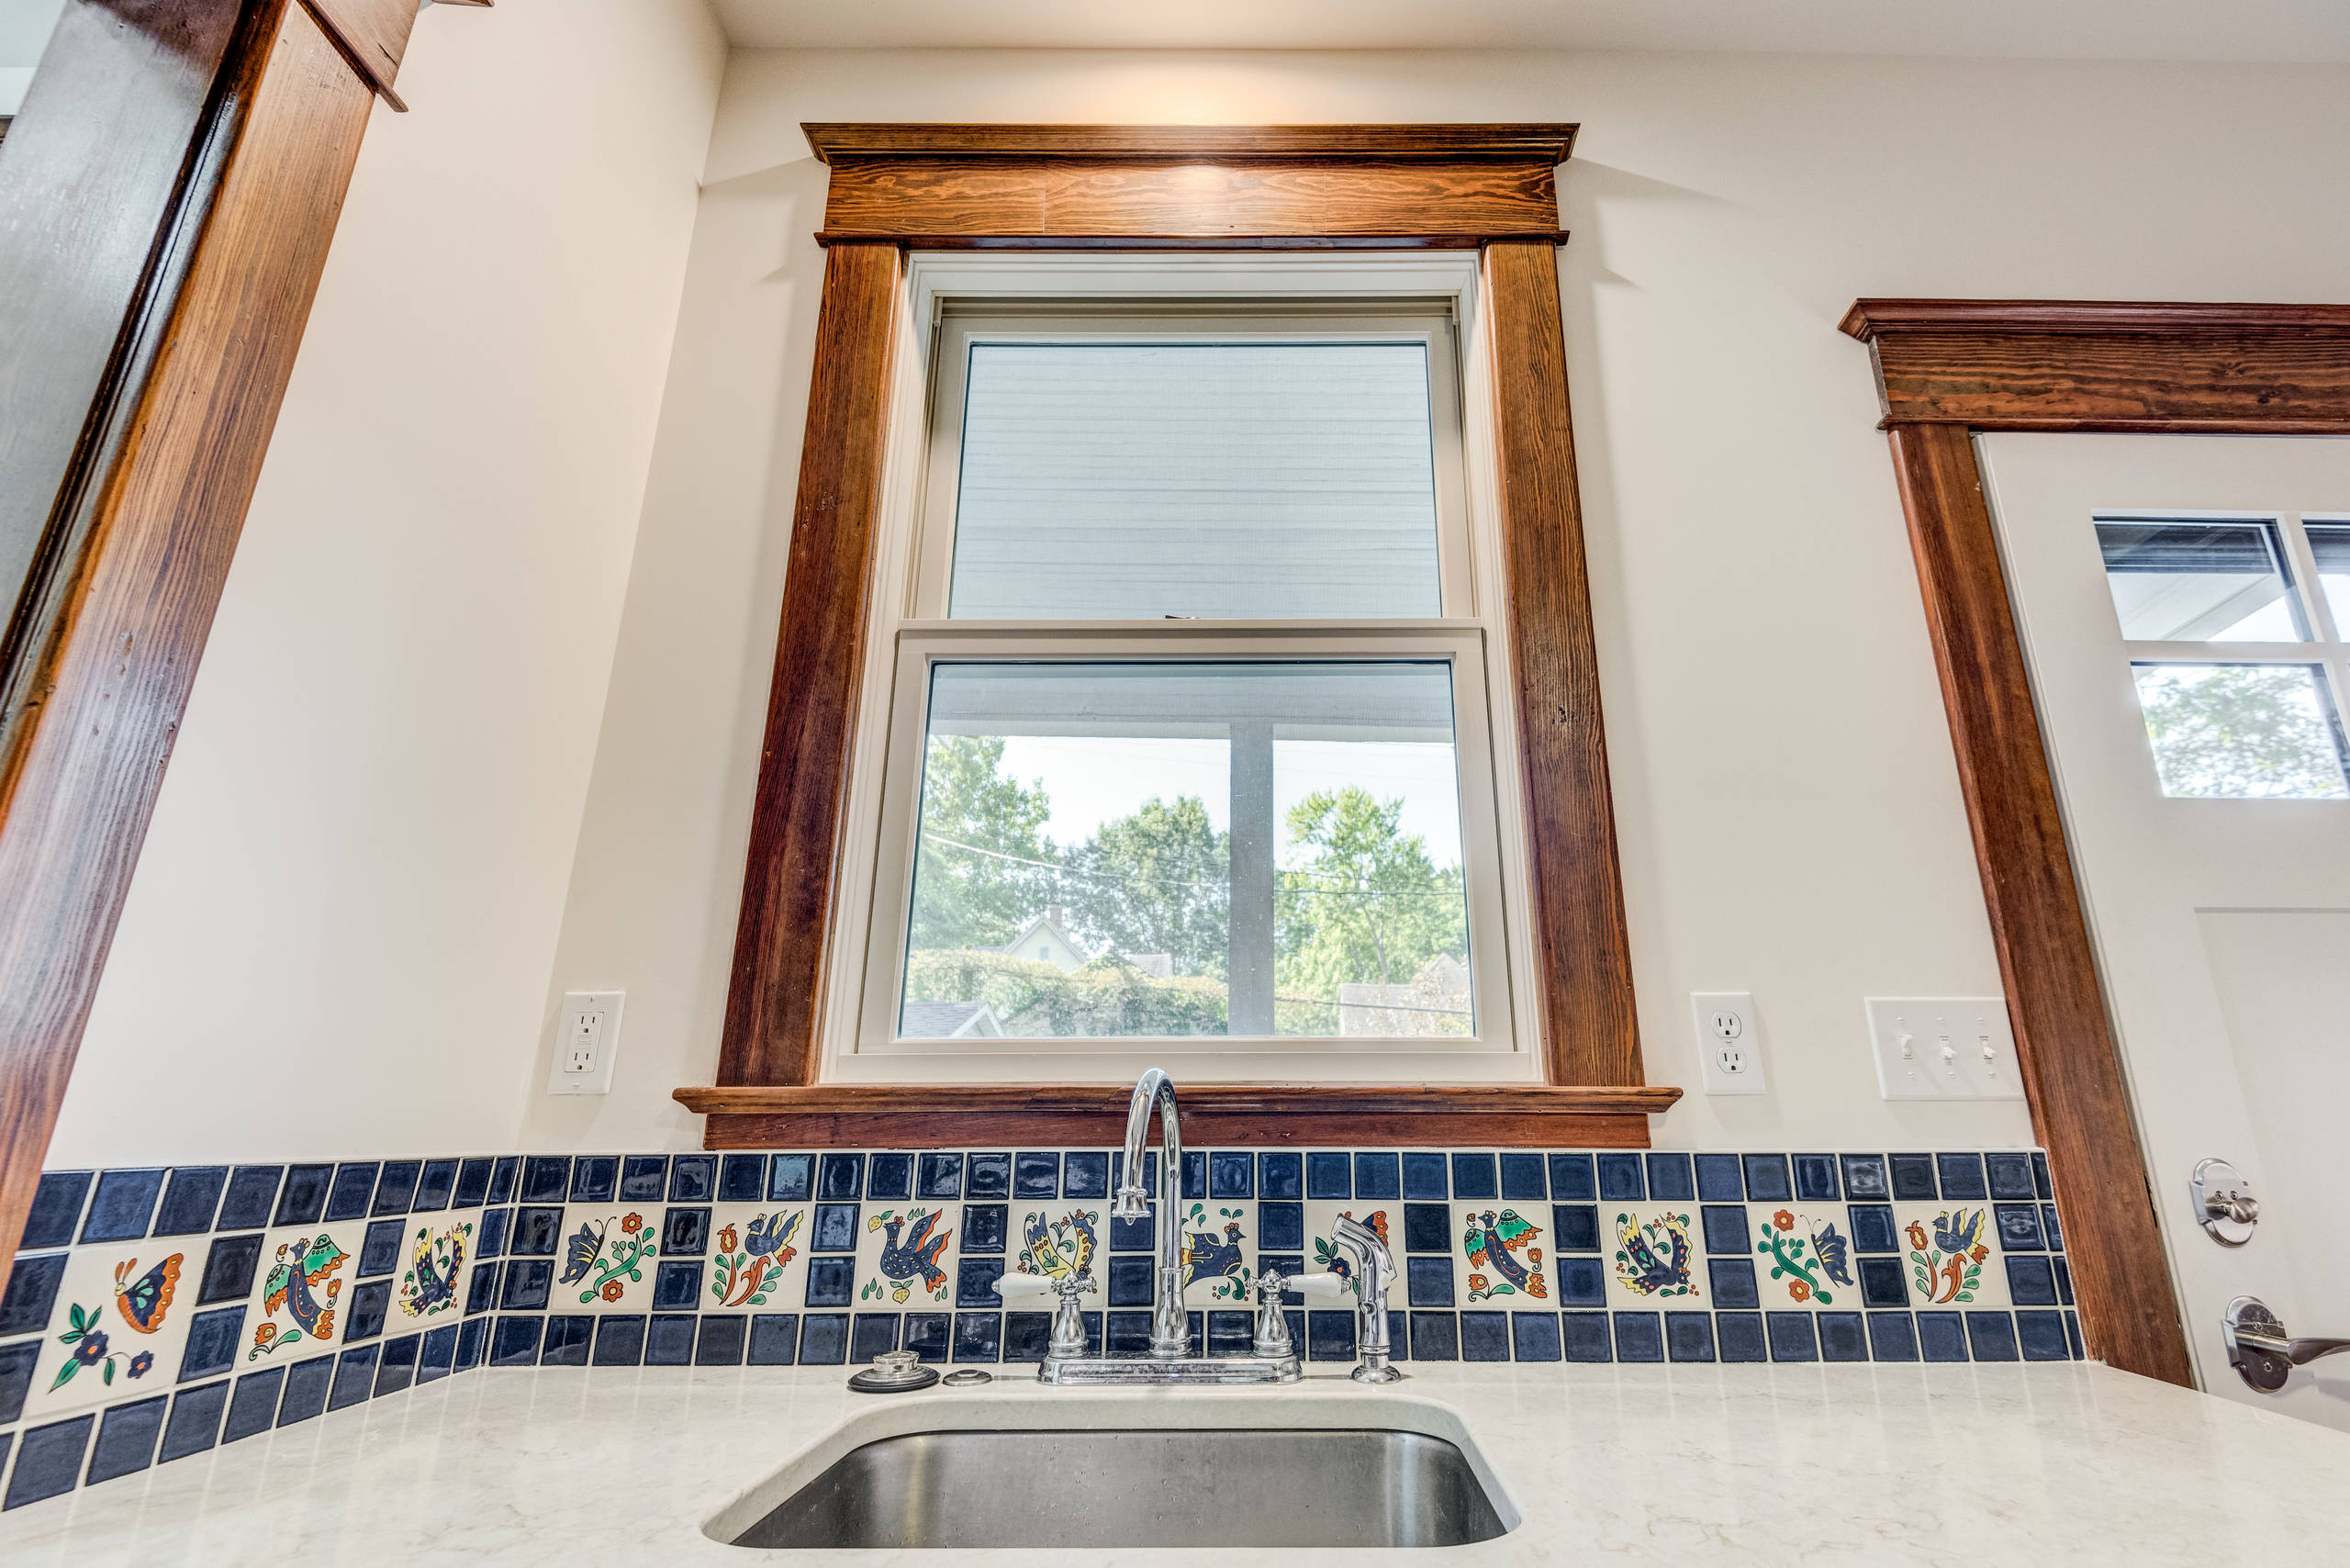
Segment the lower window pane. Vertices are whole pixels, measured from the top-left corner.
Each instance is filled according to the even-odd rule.
[[[2138,664],[2132,669],[2164,793],[2171,797],[2240,799],[2342,799],[2350,796],[2338,723],[2320,667],[2290,665]]]
[[[1440,660],[1225,663],[951,662],[934,666],[899,1036],[911,1038],[1471,1036],[1474,1031],[1450,667]]]

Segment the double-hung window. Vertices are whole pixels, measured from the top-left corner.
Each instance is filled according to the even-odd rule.
[[[942,1055],[968,1081],[1119,1080],[1147,1061],[1223,1081],[1539,1081],[1540,1069],[1513,975],[1525,917],[1504,642],[1487,622],[1503,598],[1476,450],[1490,436],[1461,397],[1474,269],[1430,258],[1420,291],[1316,293],[1315,265],[1258,269],[1291,281],[1274,294],[1186,293],[1181,263],[1159,259],[1117,297],[989,295],[986,268],[960,263],[964,292],[916,290],[930,352],[905,374],[913,460],[897,476],[879,561],[843,899],[829,969],[825,1071],[835,1081],[936,1078]]]

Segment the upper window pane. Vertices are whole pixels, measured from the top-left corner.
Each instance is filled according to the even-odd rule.
[[[2334,800],[2350,798],[2350,778],[2345,777],[2341,733],[2320,667],[2293,665],[2138,664],[2132,667],[2164,794],[2175,798]]]
[[[2337,635],[2350,639],[2350,521],[2308,521],[2303,524],[2316,562],[2320,583],[2332,612]]]
[[[1292,619],[1430,617],[1441,614],[1427,349],[1421,342],[979,343],[969,350],[949,615],[982,619]]]
[[[2264,521],[2099,520],[2096,527],[2110,590],[2125,639],[2135,641],[2301,641],[2306,635],[2283,563],[2274,525]]]

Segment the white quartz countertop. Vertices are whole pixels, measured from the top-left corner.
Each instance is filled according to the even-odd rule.
[[[1043,1387],[1010,1369],[986,1388],[878,1396],[848,1394],[843,1369],[545,1369],[471,1372],[0,1515],[0,1559],[16,1568],[183,1563],[597,1565],[796,1563],[851,1556],[878,1564],[1198,1563],[1155,1549],[824,1554],[737,1550],[703,1533],[721,1512],[755,1516],[849,1447],[889,1430],[1045,1425],[1358,1426],[1393,1415],[1429,1431],[1462,1428],[1522,1520],[1507,1536],[1468,1547],[1374,1553],[1380,1561],[1506,1564],[2288,1564],[2350,1561],[2350,1436],[2094,1366],[1416,1366],[1406,1383],[1375,1391],[1325,1374],[1289,1388],[1125,1391]],[[1217,1568],[1295,1562],[1296,1551],[1217,1551]]]

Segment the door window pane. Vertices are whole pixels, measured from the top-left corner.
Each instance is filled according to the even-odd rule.
[[[2307,635],[2291,594],[2273,524],[2260,521],[2171,521],[2139,520],[2101,520],[2095,523],[2108,580],[2125,639],[2135,641],[2300,641]]]
[[[2303,524],[2315,558],[2320,583],[2334,620],[2336,635],[2350,640],[2350,521],[2307,521]]]
[[[1419,343],[977,343],[970,348],[949,610],[957,619],[1072,619],[1421,617],[1439,615],[1437,518],[1427,348]]]
[[[2231,799],[2341,799],[2348,797],[2339,725],[2320,667],[2290,665],[2137,664],[2132,670],[2165,796]]]
[[[1340,1036],[1468,1036],[1474,1033],[1450,666],[1440,660],[1227,663],[943,662],[934,666],[900,1030],[901,1037]]]

